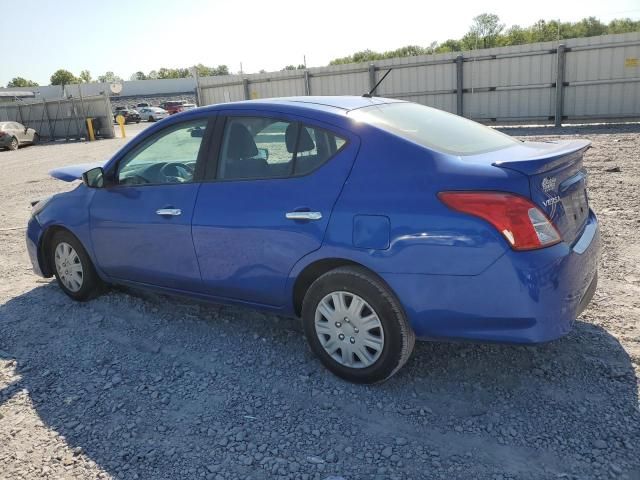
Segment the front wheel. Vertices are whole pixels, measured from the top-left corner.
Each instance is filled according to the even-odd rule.
[[[305,295],[302,310],[302,317],[305,334],[311,348],[325,366],[336,375],[351,382],[368,384],[385,381],[398,371],[407,361],[414,347],[415,336],[397,299],[380,279],[361,267],[341,267],[324,274],[313,283]]]
[[[155,122],[155,118],[153,116],[149,116],[148,121],[149,122]]]
[[[55,233],[50,244],[50,256],[55,275],[59,285],[66,294],[74,300],[83,301],[97,296],[102,289],[102,282],[98,276],[88,255],[79,241],[69,231],[60,231]]]
[[[19,142],[17,138],[15,137],[13,137],[8,147],[9,150],[14,150],[12,151],[18,150],[19,146]]]

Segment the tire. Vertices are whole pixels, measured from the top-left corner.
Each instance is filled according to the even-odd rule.
[[[136,120],[135,123],[138,124],[140,123],[140,120]]]
[[[18,150],[19,146],[19,142],[17,138],[15,137],[13,137],[8,147],[7,146],[8,150],[14,150],[12,151]]]
[[[149,116],[148,118],[148,122],[155,122],[155,120],[153,116]]]
[[[311,348],[326,368],[339,377],[354,383],[369,384],[383,382],[396,373],[409,359],[415,343],[415,335],[407,320],[401,305],[395,296],[381,280],[363,268],[348,266],[332,270],[319,277],[309,288],[305,295],[302,307],[302,318],[305,335]]]
[[[36,133],[35,133],[32,141],[32,145],[36,145],[40,142],[40,138],[38,134]]]
[[[59,231],[54,234],[50,243],[49,254],[52,267],[59,286],[68,296],[77,301],[84,301],[95,297],[103,291],[103,284],[82,244],[69,231]],[[77,269],[79,264],[80,275],[74,274]]]

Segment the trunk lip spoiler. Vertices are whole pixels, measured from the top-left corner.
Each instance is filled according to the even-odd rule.
[[[567,156],[571,156],[570,165],[581,159],[583,154],[592,146],[590,140],[570,140],[548,145],[548,149],[544,150],[536,147],[536,151],[529,156],[516,160],[493,161],[492,165],[496,167],[506,168],[530,175],[534,175],[541,174],[554,169],[568,162]]]

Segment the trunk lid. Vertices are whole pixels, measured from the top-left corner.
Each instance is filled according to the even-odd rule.
[[[587,192],[587,175],[583,165],[583,154],[590,146],[590,142],[583,140],[544,143],[540,142],[527,142],[516,148],[518,152],[508,160],[493,162],[494,166],[510,169],[526,175],[529,179],[531,199],[552,221],[566,242],[572,245],[581,233],[588,219],[589,211]],[[505,153],[512,149],[506,149]]]

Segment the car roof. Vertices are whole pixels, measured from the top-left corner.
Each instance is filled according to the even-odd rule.
[[[282,97],[234,102],[225,105],[246,105],[257,106],[286,105],[304,107],[313,110],[326,110],[322,107],[329,107],[347,112],[348,111],[361,108],[368,106],[390,103],[403,102],[401,100],[377,97],[349,96],[296,96],[294,97]]]

